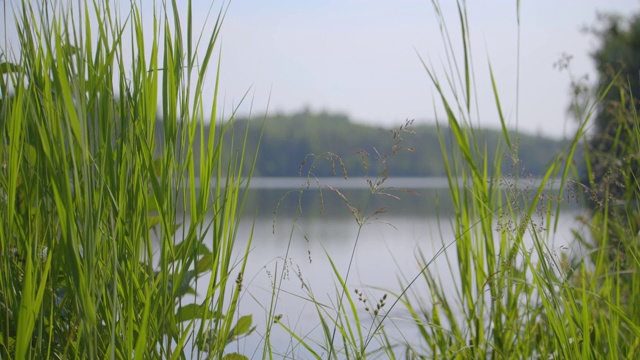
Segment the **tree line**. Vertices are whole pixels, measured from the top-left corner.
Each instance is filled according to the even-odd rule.
[[[445,126],[409,122],[390,128],[354,123],[344,114],[304,110],[293,114],[274,114],[261,119],[236,118],[232,124],[233,128],[224,144],[242,144],[244,136],[248,138],[248,153],[253,153],[260,145],[253,176],[277,176],[281,177],[314,175],[319,177],[330,176],[376,176],[383,174],[397,177],[445,176],[446,172],[443,160],[443,149],[448,150],[453,139],[449,129]],[[503,158],[504,173],[537,177],[544,171],[546,166],[567,144],[566,140],[528,134],[512,134],[517,141],[517,154],[502,153],[496,154],[498,142],[503,138],[501,130],[477,129],[479,138],[485,149],[487,163],[492,166],[497,155]],[[204,130],[205,140],[210,132],[209,125],[205,125],[196,132],[196,138],[200,138],[199,131]],[[232,145],[225,151],[228,157],[235,153]],[[251,162],[245,161],[245,167],[249,168]],[[197,153],[199,142],[194,144]]]

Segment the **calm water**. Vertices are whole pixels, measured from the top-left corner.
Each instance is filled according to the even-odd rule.
[[[274,313],[283,315],[281,321],[299,335],[321,341],[317,310],[311,299],[326,306],[333,317],[340,289],[328,258],[332,259],[341,276],[345,277],[350,261],[352,265],[347,284],[354,299],[364,328],[370,328],[373,317],[366,312],[364,304],[356,300],[355,289],[364,292],[368,302],[375,304],[385,293],[389,294],[386,309],[390,307],[394,298],[392,294],[402,291],[401,282],[405,284],[420,274],[419,254],[430,260],[438,250],[454,241],[447,188],[432,189],[413,187],[417,193],[394,192],[400,199],[385,195],[377,196],[371,201],[369,191],[352,189],[341,192],[355,208],[368,209],[368,214],[385,206],[389,211],[373,218],[360,229],[347,207],[342,197],[328,189],[307,191],[302,195],[294,191],[282,199],[287,190],[277,181],[274,189],[252,189],[245,213],[251,215],[258,211],[256,219],[246,215],[238,232],[236,261],[240,261],[253,227],[253,239],[244,278],[244,289],[240,306],[240,315],[252,314],[257,331],[238,344],[229,345],[228,351],[237,351],[251,357],[261,355],[266,317],[273,295],[274,281],[279,289]],[[403,337],[409,341],[418,334],[408,321],[408,314],[399,303],[390,313],[392,321],[384,327],[392,337]],[[270,338],[276,352],[294,358],[305,358],[306,350],[292,342],[290,335],[276,325]],[[571,229],[576,226],[575,218],[577,210],[569,210],[562,215],[558,230],[549,244],[552,251],[568,244],[571,238]],[[450,272],[444,254],[430,264],[430,269],[439,273],[444,283],[455,285],[455,275]],[[419,282],[412,288],[419,294],[424,294],[425,304],[429,297],[423,284]],[[456,257],[452,247],[445,254],[451,257]],[[301,204],[302,214],[296,216],[296,207]],[[272,212],[279,202],[275,218]],[[374,341],[370,349],[377,347]],[[237,270],[230,275],[235,278]]]

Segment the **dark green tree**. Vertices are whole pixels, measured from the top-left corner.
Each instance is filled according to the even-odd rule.
[[[640,94],[640,14],[626,18],[615,15],[602,15],[599,20],[600,28],[590,29],[599,41],[598,49],[591,55],[595,62],[598,76],[597,85],[604,95],[595,115],[595,127],[589,137],[586,168],[583,181],[590,191],[590,205],[594,208],[595,222],[607,224],[611,250],[611,257],[624,260],[625,249],[630,243],[625,240],[637,238],[639,228],[638,207],[640,196],[640,184],[638,180],[640,173],[640,134],[637,111]]]

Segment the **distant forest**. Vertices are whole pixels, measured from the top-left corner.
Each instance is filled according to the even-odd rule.
[[[441,146],[438,133],[442,133],[447,150],[452,139],[448,126],[415,123],[405,128],[403,122],[392,128],[352,123],[346,115],[323,112],[302,111],[294,114],[278,114],[267,116],[257,161],[253,176],[306,176],[311,173],[316,176],[342,176],[344,171],[350,176],[377,176],[386,168],[388,176],[445,176],[446,172],[444,166]],[[517,142],[517,156],[504,152],[498,155],[503,157],[503,173],[536,176],[540,175],[553,158],[567,145],[567,141],[520,133],[516,136],[512,134],[512,141]],[[247,134],[247,154],[255,154],[262,129],[262,119],[236,118],[223,143],[233,148],[226,148],[227,156],[237,153],[241,148],[245,134]],[[502,136],[499,130],[478,129],[481,150],[486,151],[488,165],[495,164],[496,148]],[[245,159],[245,169],[249,167],[252,159]],[[194,150],[197,158],[199,146],[196,142]],[[210,131],[206,124],[204,135]],[[506,149],[506,144],[502,144],[501,148]],[[163,129],[160,124],[157,129]]]

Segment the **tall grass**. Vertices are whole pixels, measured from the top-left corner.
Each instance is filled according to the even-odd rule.
[[[565,202],[574,196],[577,172],[574,161],[578,145],[586,139],[591,117],[607,88],[602,90],[579,121],[578,129],[564,152],[550,163],[537,188],[522,191],[515,187],[521,176],[517,159],[517,138],[512,138],[507,130],[495,79],[489,64],[496,109],[503,128],[501,149],[493,159],[487,159],[485,144],[479,143],[473,124],[480,111],[475,104],[474,71],[471,66],[471,33],[464,3],[458,2],[460,41],[463,46],[459,50],[451,40],[438,2],[433,2],[440,23],[448,55],[448,68],[452,70],[442,82],[431,65],[424,64],[445,110],[445,122],[451,129],[452,139],[441,138],[455,216],[452,224],[456,238],[443,244],[442,252],[432,255],[422,253],[419,260],[423,265],[423,272],[409,284],[400,299],[410,313],[421,335],[419,341],[406,343],[409,356],[423,356],[434,358],[635,358],[638,350],[638,315],[635,300],[640,295],[637,290],[639,248],[636,233],[625,232],[625,249],[634,261],[629,261],[625,273],[607,263],[606,230],[596,225],[610,204],[605,198],[603,208],[595,211],[592,221],[599,239],[590,257],[586,252],[573,257],[565,252],[560,253],[553,248],[552,237]],[[429,269],[436,256],[445,256],[456,284],[444,284],[438,274]],[[503,159],[513,159],[514,173],[504,173]],[[428,294],[410,289],[419,282],[425,283]],[[637,189],[638,180],[628,175],[628,189]],[[636,142],[640,135],[636,126],[631,132]],[[625,196],[632,196],[637,191],[631,190]],[[625,216],[632,217],[636,213],[628,212]],[[558,191],[549,191],[552,184]]]
[[[288,320],[274,310],[278,305],[280,292],[288,271],[286,261],[282,264],[285,268],[280,271],[280,276],[274,284],[274,294],[268,316],[295,340],[296,345],[287,350],[283,357],[296,358],[296,347],[303,347],[310,356],[317,359],[334,359],[347,358],[362,359],[372,354],[387,351],[384,346],[370,350],[369,342],[387,343],[382,332],[375,328],[380,325],[387,295],[382,293],[376,303],[367,303],[368,295],[356,288],[351,290],[348,285],[353,269],[355,255],[365,226],[383,220],[379,219],[387,210],[383,207],[377,207],[376,200],[387,198],[399,200],[398,193],[412,191],[385,186],[389,177],[387,163],[400,152],[415,150],[403,146],[403,136],[413,133],[411,126],[414,121],[408,121],[403,125],[391,131],[392,142],[389,149],[375,150],[375,154],[370,154],[363,150],[358,150],[365,172],[369,167],[382,170],[366,178],[368,187],[362,203],[356,203],[351,197],[334,187],[324,185],[315,175],[315,169],[326,165],[332,169],[334,177],[338,173],[346,179],[348,178],[347,170],[339,155],[331,152],[307,155],[300,167],[300,175],[306,177],[306,183],[300,190],[287,193],[284,197],[294,194],[298,196],[289,243],[284,258],[289,258],[288,253],[294,239],[293,234],[302,211],[303,195],[310,187],[317,186],[321,204],[331,196],[345,205],[357,228],[356,234],[350,247],[346,247],[350,260],[346,267],[342,268],[325,252],[330,268],[327,273],[334,279],[335,291],[325,299],[324,294],[316,295],[301,273],[296,274],[302,283],[303,295],[299,297],[314,309],[317,316],[319,339],[314,337],[312,333],[298,334]],[[270,337],[266,336],[265,343],[267,348],[271,349]],[[273,325],[268,325],[270,334]],[[361,307],[365,309],[365,313],[360,312]]]
[[[13,10],[19,42],[2,49],[0,117],[0,358],[223,358],[228,344],[251,331],[251,315],[238,317],[237,306],[244,265],[230,262],[244,197],[242,163],[246,161],[243,144],[222,144],[223,133],[233,131],[233,120],[220,119],[216,90],[211,107],[203,101],[205,82],[218,82],[220,67],[215,68],[216,46],[227,5],[213,12],[208,33],[191,28],[195,3],[173,1],[145,8],[145,19],[136,3],[122,11],[113,2],[20,1]],[[209,278],[207,287],[195,288],[196,280]],[[224,161],[222,154],[233,150],[232,160]],[[178,15],[186,5],[186,20]],[[215,77],[205,77],[212,65]],[[212,123],[205,135],[205,119]]]
[[[233,132],[233,109],[229,119],[220,119],[216,87],[211,107],[205,110],[205,82],[219,80],[220,62],[211,81],[205,76],[215,57],[217,40],[227,7],[224,3],[211,21],[212,31],[194,35],[192,2],[187,2],[186,21],[178,15],[183,5],[176,0],[156,6],[149,21],[135,4],[121,18],[110,3],[21,2],[14,13],[20,42],[15,49],[3,48],[0,63],[0,137],[0,358],[243,358],[228,345],[253,332],[252,317],[238,308],[249,246],[238,264],[231,259],[247,184],[241,170],[248,161],[244,143],[221,143],[225,133]],[[607,88],[583,111],[577,131],[563,153],[550,163],[538,186],[522,190],[517,138],[510,135],[490,65],[491,89],[503,132],[499,149],[491,159],[474,125],[486,105],[478,102],[474,75],[471,32],[464,2],[457,2],[460,39],[452,39],[438,1],[432,1],[449,59],[443,77],[428,63],[423,62],[443,109],[441,146],[448,173],[454,238],[444,240],[437,253],[420,253],[416,259],[423,270],[402,281],[402,292],[370,297],[370,290],[348,288],[353,261],[342,269],[328,256],[336,292],[326,301],[303,281],[304,300],[315,308],[320,335],[298,333],[279,312],[285,268],[274,276],[272,302],[264,307],[268,321],[264,330],[262,357],[347,358],[636,358],[640,349],[640,256],[638,236],[638,182],[631,167],[640,152],[640,131],[631,93],[621,92],[619,112],[621,132],[631,133],[630,156],[610,171],[625,181],[596,182],[592,167],[586,169],[596,206],[585,220],[587,231],[576,230],[576,238],[590,247],[573,257],[550,246],[564,202],[575,195],[578,170],[573,163],[580,144],[587,141],[591,118]],[[403,126],[395,133],[392,148],[383,154],[362,154],[365,168],[372,157],[382,162],[382,172],[369,178],[370,197],[396,197],[386,186],[386,164],[402,147]],[[350,249],[351,258],[359,246],[361,229],[385,214],[384,210],[355,205],[340,189],[328,188],[326,192],[344,202],[359,229]],[[271,345],[272,329],[278,326],[291,336],[291,348],[282,353]],[[346,175],[338,155],[327,153],[318,157]],[[389,330],[408,320],[416,329],[397,338]],[[432,269],[435,260],[445,258],[452,281]],[[392,310],[406,310],[407,319],[399,319]],[[315,163],[311,156],[308,177],[312,182]],[[205,118],[220,126],[205,127]],[[586,148],[587,166],[593,154]]]
[[[471,51],[472,36],[464,2],[457,2],[460,39],[452,38],[439,1],[432,1],[447,54],[444,75],[439,75],[435,67],[422,61],[443,110],[439,123],[449,129],[441,132],[442,155],[446,165],[454,216],[450,222],[455,237],[445,240],[437,253],[421,252],[416,258],[423,270],[413,277],[402,279],[402,292],[380,298],[362,313],[363,289],[350,289],[347,282],[352,264],[341,270],[329,258],[336,285],[335,297],[326,302],[307,289],[305,300],[315,307],[320,331],[319,339],[296,333],[275,314],[272,318],[290,333],[294,342],[302,344],[311,358],[457,358],[461,359],[504,358],[636,358],[640,350],[639,259],[637,192],[639,185],[631,166],[637,158],[640,133],[634,104],[624,102],[634,94],[621,93],[620,131],[631,133],[630,159],[623,159],[613,171],[622,175],[623,182],[610,180],[608,184],[597,185],[591,168],[587,167],[592,189],[603,189],[585,195],[597,197],[599,206],[591,211],[585,221],[586,227],[575,231],[576,243],[589,244],[589,249],[554,248],[553,237],[559,221],[567,221],[564,205],[582,196],[577,155],[581,146],[586,151],[587,165],[592,155],[584,144],[588,139],[592,116],[609,89],[602,89],[581,114],[576,132],[538,180],[538,185],[522,189],[521,183],[524,172],[518,159],[518,138],[508,131],[497,83],[489,62],[490,88],[477,89]],[[494,106],[502,125],[502,137],[494,158],[487,157],[487,147],[474,125],[487,105]],[[358,232],[379,212],[358,208],[337,189],[330,189],[343,201],[354,216]],[[414,324],[417,335],[405,333],[397,339],[387,330],[396,327],[402,320]],[[384,193],[382,185],[386,176],[371,181],[371,197]],[[493,92],[494,104],[479,104],[478,91]],[[446,261],[450,274],[440,274],[433,270],[434,262]],[[408,320],[392,316],[391,310],[400,307],[408,311]],[[611,196],[609,188],[629,190],[616,197]],[[333,153],[325,157],[333,167],[338,161]],[[612,243],[614,239],[617,251],[612,258]],[[353,242],[352,252],[358,245],[358,234]],[[369,315],[373,321],[363,321]]]

